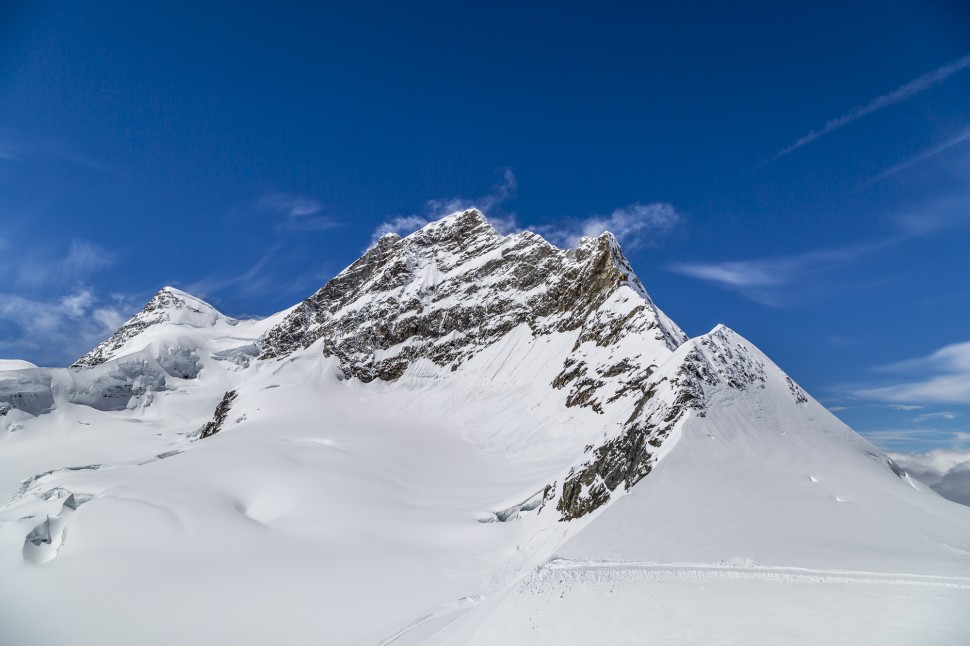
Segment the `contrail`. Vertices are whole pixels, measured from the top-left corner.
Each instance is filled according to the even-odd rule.
[[[771,160],[775,160],[851,122],[894,104],[905,100],[920,92],[940,84],[954,74],[970,66],[970,55],[966,55],[960,59],[939,68],[901,86],[890,93],[877,97],[864,106],[857,106],[847,113],[826,123],[821,129],[809,133],[775,155]]]

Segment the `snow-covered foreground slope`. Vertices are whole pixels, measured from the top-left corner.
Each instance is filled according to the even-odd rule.
[[[643,484],[605,510],[588,527],[556,549],[556,555],[517,584],[444,627],[431,644],[631,643],[844,644],[970,644],[970,514],[912,479],[813,400],[795,390],[785,375],[740,337],[722,328],[707,337],[713,342],[699,346],[713,365],[724,349],[742,346],[763,368],[765,381],[739,391],[722,383],[705,383],[705,416],[689,414],[676,443]]]
[[[822,408],[749,343],[723,326],[692,341],[652,303],[610,234],[585,240],[578,250],[560,251],[530,232],[502,238],[474,210],[441,220],[404,239],[389,236],[302,304],[262,321],[234,321],[188,294],[167,287],[112,337],[67,369],[41,369],[22,362],[0,363],[0,488],[13,496],[0,510],[0,644],[144,644],[623,643],[809,643],[876,637],[885,642],[961,643],[969,636],[970,542],[970,511],[927,490]]]

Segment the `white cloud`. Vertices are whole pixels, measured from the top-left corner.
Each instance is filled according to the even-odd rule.
[[[93,243],[81,240],[73,240],[67,255],[63,262],[63,270],[68,274],[75,277],[84,277],[109,266],[114,262],[114,256],[101,247]]]
[[[397,216],[380,224],[375,230],[372,235],[372,242],[389,233],[393,233],[402,236],[409,234],[421,228],[433,220],[428,217],[416,215],[410,215],[408,216]]]
[[[124,313],[134,310],[133,304],[126,299],[103,302],[90,288],[82,286],[68,295],[48,300],[24,297],[16,294],[0,294],[0,322],[6,323],[9,329],[0,348],[6,352],[29,353],[32,360],[49,365],[65,365],[85,352],[112,333],[127,317]]]
[[[502,234],[511,234],[525,229],[533,231],[560,247],[576,247],[583,236],[597,236],[606,231],[612,232],[626,247],[630,248],[653,243],[658,237],[668,234],[682,222],[684,218],[668,203],[639,204],[635,203],[615,210],[609,215],[594,215],[586,219],[572,218],[563,219],[553,225],[532,226],[522,227],[514,213],[496,212],[501,205],[515,196],[517,185],[516,179],[511,169],[504,169],[502,180],[492,188],[491,192],[473,201],[459,197],[429,200],[420,214],[397,216],[384,221],[373,231],[371,245],[384,235],[390,233],[405,236],[444,216],[472,208],[478,208],[486,215],[490,224]]]
[[[778,256],[747,260],[733,260],[717,262],[676,262],[667,266],[670,271],[710,282],[723,288],[733,290],[754,301],[771,306],[779,306],[796,299],[825,294],[859,284],[848,276],[850,268],[870,260],[874,255],[905,243],[913,239],[930,235],[961,224],[970,219],[970,192],[922,203],[908,212],[891,217],[892,229],[885,237],[846,246],[827,249],[818,249],[787,256]]]
[[[287,193],[276,192],[265,194],[256,201],[256,210],[272,213],[280,217],[279,227],[283,229],[289,229],[305,231],[317,231],[331,229],[341,225],[338,221],[328,216],[318,215],[323,209],[322,204],[317,200],[303,196]]]
[[[651,244],[659,237],[668,234],[683,221],[683,217],[669,203],[657,203],[645,204],[635,203],[615,210],[609,216],[595,215],[585,219],[564,220],[554,225],[549,225],[533,228],[536,232],[561,247],[575,248],[583,237],[595,237],[607,231],[612,232],[625,247],[634,248]]]
[[[908,411],[919,410],[924,408],[923,406],[915,405],[893,404],[888,407],[895,410]]]
[[[922,453],[889,453],[890,457],[914,477],[932,488],[946,498],[965,505],[970,505],[970,450],[959,448],[937,449]]]
[[[43,286],[52,284],[56,286],[74,283],[85,280],[93,274],[112,265],[115,261],[115,255],[98,245],[84,240],[73,240],[65,255],[59,259],[53,251],[49,250],[19,259],[15,268],[16,274],[15,284],[35,290]]]
[[[960,415],[956,413],[948,411],[941,411],[939,412],[927,413],[916,416],[913,420],[914,423],[922,423],[928,421],[928,420],[939,419],[950,421],[957,419]]]
[[[792,287],[804,288],[812,279],[828,275],[862,259],[869,254],[879,251],[896,243],[899,239],[889,239],[833,249],[819,250],[788,256],[781,256],[750,260],[703,263],[677,262],[667,266],[670,271],[714,283],[722,287],[740,292],[744,296],[759,303],[775,306],[780,305],[785,298],[792,295]],[[831,285],[834,281],[826,281]]]
[[[514,214],[504,215],[492,211],[516,195],[517,181],[511,169],[505,168],[503,172],[502,180],[487,194],[475,200],[458,197],[428,200],[425,204],[422,214],[395,216],[381,223],[372,233],[371,244],[375,243],[380,237],[389,233],[405,236],[440,218],[453,213],[476,207],[487,216],[489,222],[501,233],[511,233],[518,230]]]
[[[83,316],[91,306],[94,300],[94,296],[90,289],[83,288],[79,291],[66,297],[61,298],[60,305],[64,312],[74,317]]]
[[[954,431],[931,428],[908,428],[891,428],[860,431],[860,433],[874,444],[884,449],[917,446],[922,447],[948,445],[954,440]]]
[[[517,181],[511,169],[505,168],[502,179],[498,184],[494,185],[489,193],[475,200],[470,200],[459,197],[429,200],[425,205],[426,223],[447,215],[472,208],[477,208],[488,216],[497,207],[515,196]],[[492,222],[491,215],[488,220]]]
[[[777,159],[858,119],[882,109],[905,100],[925,90],[929,89],[942,83],[954,74],[970,66],[970,54],[958,60],[943,66],[901,86],[889,93],[878,97],[863,106],[857,106],[845,114],[828,122],[820,129],[809,133],[775,155],[773,159]]]
[[[868,399],[903,404],[912,402],[935,403],[970,404],[970,342],[963,342],[946,346],[925,357],[891,364],[881,368],[882,372],[901,373],[908,375],[923,373],[924,377],[917,379],[908,379],[899,383],[884,386],[858,389],[855,395]]]

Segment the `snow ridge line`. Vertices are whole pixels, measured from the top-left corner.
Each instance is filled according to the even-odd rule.
[[[538,568],[537,574],[541,578],[554,573],[567,575],[587,573],[637,573],[652,574],[659,578],[723,578],[756,579],[792,582],[838,582],[872,584],[917,585],[970,590],[970,577],[851,570],[819,569],[790,566],[779,566],[720,563],[672,563],[621,561],[577,561],[561,558],[554,558]]]

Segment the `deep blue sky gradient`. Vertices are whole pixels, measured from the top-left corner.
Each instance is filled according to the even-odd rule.
[[[970,346],[925,359],[942,348],[970,341],[970,65],[781,156],[777,154],[826,123],[970,54],[970,5],[960,2],[820,2],[793,9],[777,3],[610,3],[358,3],[310,8],[308,3],[7,3],[0,15],[0,355],[62,366],[105,335],[166,283],[196,292],[230,315],[265,315],[296,303],[357,257],[381,224],[403,216],[434,217],[448,199],[488,205],[490,216],[564,238],[630,204],[668,203],[680,215],[675,223],[620,240],[656,302],[693,336],[722,321],[753,341],[818,398],[883,447],[910,450],[959,445],[970,437]],[[894,370],[886,365],[924,358]]]

